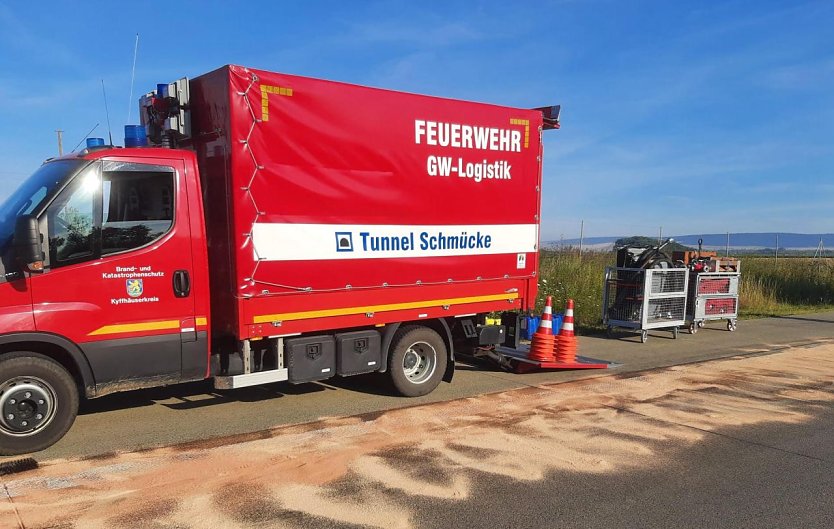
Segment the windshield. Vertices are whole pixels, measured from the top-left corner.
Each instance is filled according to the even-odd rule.
[[[36,211],[70,175],[74,174],[79,167],[86,162],[82,160],[60,160],[44,164],[15,190],[0,206],[0,248],[5,247],[10,241],[13,235],[16,218],[20,215],[32,213]]]

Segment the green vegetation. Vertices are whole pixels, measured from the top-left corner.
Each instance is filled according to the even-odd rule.
[[[826,310],[834,307],[834,260],[828,258],[824,259],[802,258],[779,259],[761,258],[743,258],[741,268],[740,305],[743,315],[751,317],[759,317]]]
[[[746,257],[742,259],[740,295],[741,317],[763,317],[834,309],[834,259],[791,258],[775,260],[771,257]],[[547,295],[553,296],[554,312],[563,312],[567,298],[574,298],[577,327],[585,332],[601,328],[604,268],[615,264],[614,252],[589,252],[579,256],[578,252],[571,250],[541,252],[538,310],[539,312]]]
[[[553,296],[553,304],[554,312],[563,312],[568,297],[575,300],[575,321],[578,329],[601,328],[603,287],[604,271],[606,266],[614,266],[616,255],[612,252],[591,252],[583,254],[580,259],[578,252],[570,250],[560,251],[548,251],[541,251],[539,290],[539,296],[537,306],[537,315],[542,309],[546,295]]]

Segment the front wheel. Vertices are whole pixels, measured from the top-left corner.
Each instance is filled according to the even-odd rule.
[[[412,325],[401,327],[395,334],[389,358],[388,367],[389,378],[395,390],[401,395],[411,397],[426,395],[435,389],[441,381],[445,373],[447,365],[448,353],[445,343],[437,332],[427,327]]]
[[[79,399],[78,389],[72,377],[61,365],[47,357],[35,353],[17,352],[0,357],[0,433],[0,455],[15,455],[39,451],[56,443],[70,428],[77,414]]]

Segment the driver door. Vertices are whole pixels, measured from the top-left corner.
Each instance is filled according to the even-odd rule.
[[[74,178],[49,206],[41,219],[41,232],[47,234],[47,271],[30,279],[37,330],[62,335],[77,343],[89,360],[99,392],[143,386],[140,380],[175,381],[181,377],[183,342],[196,338],[194,331],[194,298],[190,294],[192,262],[188,205],[184,188],[183,161],[144,158],[139,161],[111,159],[94,163]]]

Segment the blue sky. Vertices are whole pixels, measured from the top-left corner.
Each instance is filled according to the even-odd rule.
[[[120,142],[129,107],[135,122],[136,102],[128,100],[135,33],[141,33],[134,98],[159,83],[201,74],[227,63],[395,89],[523,107],[561,103],[563,128],[546,134],[543,239],[576,238],[582,219],[588,236],[647,234],[683,234],[733,231],[834,232],[834,1],[771,2],[767,1],[677,2],[660,1],[416,2],[178,2],[171,4],[103,2],[0,2],[0,198],[56,151],[55,129],[64,129],[65,148],[70,149],[98,122],[97,136],[107,134],[100,80],[106,81],[114,139]]]

